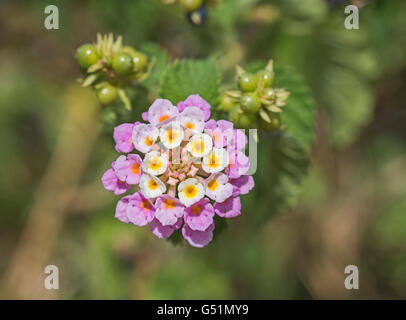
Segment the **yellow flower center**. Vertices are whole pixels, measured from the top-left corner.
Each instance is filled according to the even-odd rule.
[[[198,140],[194,141],[194,142],[192,146],[193,152],[196,153],[200,154],[204,153],[204,142],[201,140]]]
[[[193,198],[197,195],[198,191],[196,187],[193,185],[189,185],[185,187],[184,192],[184,193],[187,198]]]
[[[146,136],[145,142],[144,140],[145,145],[150,146],[153,144],[153,140],[152,138],[148,136],[147,138]]]
[[[216,168],[216,167],[220,166],[221,159],[215,156],[217,155],[213,154],[210,157],[208,164],[208,166],[212,168]]]
[[[217,189],[218,185],[219,185],[216,179],[212,179],[208,184],[207,186],[209,190],[213,191]]]
[[[157,170],[161,168],[162,164],[162,162],[160,158],[158,157],[151,157],[149,164],[150,169],[155,170]]]
[[[185,124],[185,127],[191,130],[193,130],[195,127],[193,123],[192,123],[189,122]]]
[[[173,131],[172,129],[167,132],[167,138],[169,143],[171,144],[177,140],[178,136],[178,132],[174,130]]]
[[[148,186],[150,190],[154,190],[158,188],[159,186],[159,185],[155,180],[151,179],[148,183]]]

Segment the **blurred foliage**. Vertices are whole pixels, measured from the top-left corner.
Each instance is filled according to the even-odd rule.
[[[344,4],[331,6],[325,0],[224,0],[209,9],[207,22],[200,27],[192,26],[180,7],[155,0],[142,1],[122,0],[53,1],[60,9],[60,31],[47,31],[43,26],[45,1],[3,1],[0,6],[0,75],[3,80],[0,87],[0,198],[2,210],[0,217],[0,282],[5,283],[7,267],[19,249],[18,243],[26,227],[31,208],[55,147],[65,117],[62,99],[79,74],[74,57],[75,49],[83,43],[92,41],[97,32],[122,35],[127,43],[156,58],[150,75],[140,86],[128,93],[135,105],[131,112],[121,109],[114,117],[108,108],[101,108],[100,116],[110,125],[89,150],[89,160],[82,178],[67,212],[55,213],[64,217],[64,223],[50,254],[50,263],[60,266],[61,286],[57,298],[225,298],[282,298],[406,298],[405,216],[406,176],[405,122],[406,76],[406,1],[356,1],[360,6],[360,29],[349,31],[344,28]],[[243,199],[243,215],[229,222],[227,228],[212,245],[200,250],[155,239],[146,228],[136,228],[112,219],[116,201],[102,189],[98,178],[113,157],[111,131],[116,122],[140,120],[141,114],[158,95],[168,95],[175,102],[195,87],[207,92],[205,97],[216,106],[218,83],[224,90],[234,85],[235,66],[260,64],[270,58],[276,62],[276,83],[292,92],[284,112],[287,133],[260,133],[255,190]],[[344,289],[344,265],[358,264],[362,278],[360,290],[351,292]],[[309,87],[318,107],[317,112],[312,109],[306,87]],[[179,79],[194,86],[176,91]],[[9,298],[10,292],[2,284],[0,294]],[[202,79],[199,72],[202,68],[212,70]],[[314,116],[317,120],[315,139],[312,130]],[[68,161],[77,161],[73,153]],[[169,73],[167,67],[180,73]]]

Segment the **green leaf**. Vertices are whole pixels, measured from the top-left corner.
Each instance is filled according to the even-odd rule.
[[[310,164],[308,153],[299,145],[297,141],[286,133],[272,134],[267,133],[260,136],[258,148],[258,170],[254,176],[255,184],[255,189],[243,198],[243,212],[248,212],[250,224],[256,228],[268,219],[289,209],[296,203],[298,195],[301,189],[301,184],[305,175],[306,175]],[[249,208],[244,208],[247,204]]]
[[[220,74],[216,62],[212,60],[190,60],[189,59],[176,61],[166,69],[161,82],[160,95],[162,97],[170,100],[175,104],[185,99],[192,94],[198,94],[213,106],[218,102],[219,94]]]
[[[314,138],[314,124],[315,102],[302,76],[296,73],[291,68],[280,68],[276,65],[275,72],[276,77],[275,84],[276,88],[283,88],[290,92],[290,96],[288,97],[286,106],[283,107],[283,112],[280,113],[283,127],[285,132],[296,140],[299,146],[308,151]]]
[[[164,49],[157,45],[152,43],[148,43],[141,46],[141,51],[148,56],[149,59],[155,61],[149,74],[142,84],[142,85],[146,87],[153,93],[158,94],[160,83],[161,78],[170,61],[169,55],[167,53]]]

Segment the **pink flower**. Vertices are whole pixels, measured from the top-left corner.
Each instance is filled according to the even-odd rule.
[[[131,196],[125,196],[118,201],[116,208],[115,217],[119,220],[125,223],[129,223],[129,220],[127,215],[127,211],[129,200]]]
[[[242,176],[236,179],[231,179],[230,182],[233,186],[234,188],[233,195],[243,195],[248,194],[250,190],[254,189],[255,183],[253,177],[249,175],[242,175]]]
[[[178,109],[172,105],[170,101],[166,99],[157,99],[150,107],[148,113],[148,121],[154,126],[159,127],[169,122],[178,115]]]
[[[149,225],[149,227],[152,233],[159,238],[167,238],[171,236],[174,231],[180,228],[183,222],[183,219],[179,218],[175,224],[171,225],[163,226],[158,219],[154,219]]]
[[[229,151],[236,150],[236,151],[240,151],[245,149],[248,140],[246,135],[243,130],[239,129],[225,129],[223,133],[225,137],[228,152]]]
[[[115,127],[113,135],[116,144],[115,147],[116,151],[120,153],[128,153],[134,150],[134,146],[132,142],[132,133],[134,125],[136,125],[140,122],[136,122],[135,124],[129,123],[124,123],[116,127]]]
[[[205,231],[213,222],[214,213],[214,209],[210,202],[207,198],[203,198],[191,206],[186,208],[184,212],[184,218],[185,222],[192,230]]]
[[[113,166],[113,168],[117,176],[120,180],[125,182],[131,185],[135,185],[139,183],[140,178],[141,174],[141,165],[142,161],[139,155],[135,154],[128,154],[127,157],[123,155],[118,157]]]
[[[145,198],[140,192],[137,192],[128,198],[128,204],[126,212],[129,221],[135,225],[140,226],[144,226],[151,222],[154,218],[155,208],[150,200]]]
[[[114,192],[115,195],[119,195],[125,193],[131,186],[124,181],[119,180],[119,179],[113,169],[109,168],[103,175],[101,180],[103,185],[105,189],[109,191]],[[113,165],[114,167],[114,163],[113,161]]]
[[[207,121],[210,117],[210,104],[202,98],[197,94],[193,95],[190,95],[187,99],[182,102],[179,102],[177,105],[178,110],[181,112],[186,108],[189,107],[196,107],[203,111],[204,115],[204,120]]]
[[[231,197],[221,203],[217,202],[214,205],[214,209],[217,215],[221,217],[228,218],[232,218],[237,216],[241,214],[241,206],[240,197],[236,196],[238,197]]]
[[[137,150],[143,153],[145,153],[149,152],[152,148],[159,135],[159,130],[155,127],[152,125],[148,124],[139,124],[133,127],[132,140],[134,145]]]
[[[235,150],[231,150],[230,152],[229,150],[229,163],[230,161],[228,168],[227,167],[226,172],[230,178],[237,178],[245,174],[248,170],[250,166],[249,158],[242,152],[240,151]]]
[[[155,204],[156,209],[155,216],[158,221],[164,226],[171,226],[176,224],[179,218],[183,217],[184,207],[179,200],[169,195],[158,197]]]
[[[184,128],[189,130],[193,133],[201,133],[203,130],[205,126],[205,116],[202,110],[201,111],[198,107],[192,106],[194,107],[190,107],[186,108],[180,113],[179,118],[180,123]]]
[[[198,231],[191,229],[186,223],[183,227],[182,230],[182,234],[184,238],[188,241],[190,245],[199,248],[201,248],[205,246],[212,241],[213,237],[214,224],[213,222],[206,230],[202,231]]]
[[[206,123],[205,128],[205,132],[209,134],[213,139],[213,140],[215,147],[219,147],[220,148],[224,146],[226,144],[227,140],[227,136],[228,134],[231,138],[232,137],[233,129],[233,123],[225,120],[221,120],[217,121],[213,120],[210,120]]]

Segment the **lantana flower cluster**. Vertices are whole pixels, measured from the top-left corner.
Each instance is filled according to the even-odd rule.
[[[210,105],[198,95],[191,95],[184,101],[180,102],[175,106],[167,99],[157,99],[142,116],[145,123],[123,123],[114,129],[115,150],[121,154],[112,164],[111,168],[104,173],[101,181],[106,189],[120,196],[132,189],[131,194],[123,196],[118,202],[115,215],[120,221],[140,226],[148,225],[153,234],[159,238],[169,238],[175,230],[181,229],[184,238],[194,247],[204,247],[213,239],[214,221],[215,214],[223,218],[232,218],[241,214],[241,206],[240,195],[246,194],[255,186],[252,176],[246,174],[250,165],[248,157],[243,152],[247,144],[247,137],[242,130],[235,129],[233,123],[225,120],[210,120]]]

